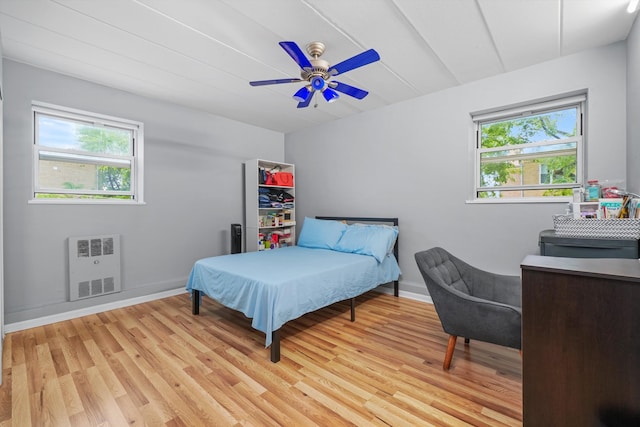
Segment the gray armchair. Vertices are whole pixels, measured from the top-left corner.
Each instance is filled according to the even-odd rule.
[[[416,261],[425,282],[444,330],[450,336],[443,366],[444,371],[449,369],[458,336],[465,337],[465,343],[472,339],[514,348],[521,349],[521,279],[517,276],[500,275],[478,269],[457,258],[442,248],[437,247],[414,254]]]

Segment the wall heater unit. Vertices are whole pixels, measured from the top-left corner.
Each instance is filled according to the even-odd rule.
[[[121,291],[120,242],[120,235],[107,235],[103,236],[69,237],[68,241],[69,247],[69,288],[71,301],[113,293]]]

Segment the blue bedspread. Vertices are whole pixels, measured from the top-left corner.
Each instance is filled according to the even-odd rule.
[[[186,286],[187,291],[199,290],[225,306],[240,311],[252,320],[252,327],[265,333],[267,347],[271,344],[272,332],[279,329],[283,324],[304,314],[343,300],[355,297],[382,284],[399,279],[400,270],[396,260],[391,254],[380,264],[371,256],[294,246],[273,250],[226,255],[202,259],[195,263]]]

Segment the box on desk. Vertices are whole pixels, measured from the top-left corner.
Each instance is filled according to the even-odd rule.
[[[599,210],[599,202],[575,202],[571,204],[572,215],[574,219],[589,218],[597,218]]]
[[[620,198],[602,198],[595,202],[577,202],[571,203],[570,210],[574,219],[608,219],[617,218],[624,204],[624,199]],[[640,218],[640,210],[637,208],[640,203],[640,199],[631,199],[628,203],[628,210],[629,218]]]
[[[588,237],[599,238],[622,239],[640,239],[640,218],[624,218],[620,219],[616,218],[602,219],[576,219],[571,215],[553,215],[555,233],[559,236],[574,237]]]
[[[606,219],[617,218],[623,205],[623,198],[605,198],[603,199],[599,199],[599,218]]]

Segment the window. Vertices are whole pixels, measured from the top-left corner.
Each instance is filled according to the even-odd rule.
[[[582,184],[582,175],[584,143],[583,138],[583,115],[586,96],[580,95],[483,114],[472,115],[475,126],[475,166],[474,199],[490,201],[542,201],[559,200],[566,201],[566,197],[572,195],[572,189]]]
[[[34,131],[34,149],[33,154],[34,174],[33,199],[39,201],[61,201],[79,203],[142,203],[143,139],[143,123],[45,104],[34,103],[32,107]]]

